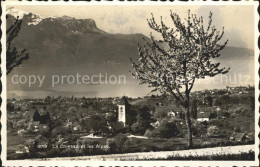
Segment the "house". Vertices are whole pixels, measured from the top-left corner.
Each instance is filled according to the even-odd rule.
[[[29,153],[29,148],[28,147],[23,145],[19,145],[17,150],[15,152],[16,154],[20,154]]]
[[[228,92],[233,93],[245,93],[250,87],[251,86],[247,87],[245,86],[231,87],[228,86],[226,87]]]
[[[35,140],[33,139],[28,139],[27,141],[26,139],[26,144],[29,148],[33,148],[36,147],[35,144]]]
[[[83,128],[79,125],[75,125],[73,128],[74,131],[81,131],[82,129]]]
[[[158,128],[160,126],[160,122],[159,121],[155,121],[157,122],[151,123],[149,124],[155,128]]]
[[[89,135],[80,137],[81,139],[92,138],[104,138],[100,136],[96,136],[94,133],[92,133],[90,134]]]
[[[197,115],[197,121],[200,122],[209,122],[210,113],[208,112],[199,112]]]
[[[17,131],[17,134],[21,136],[22,136],[27,132],[23,129],[21,129]]]
[[[172,111],[169,111],[167,114],[168,117],[175,117],[176,115],[176,113]]]
[[[40,124],[40,128],[44,130],[45,131],[49,131],[49,127],[50,128],[48,124]]]
[[[126,97],[124,96],[123,96],[120,101],[118,105],[118,122],[122,122],[124,126],[129,125],[130,125],[133,119],[134,115],[135,114],[131,112],[131,106],[128,101]]]
[[[214,110],[217,112],[220,112],[221,110],[222,109],[218,107]]]
[[[157,106],[162,106],[164,105],[160,102],[156,103]]]
[[[33,121],[32,124],[32,131],[34,132],[38,132],[40,129],[40,121]]]

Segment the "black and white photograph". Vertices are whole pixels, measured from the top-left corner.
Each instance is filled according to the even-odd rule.
[[[1,29],[3,34],[1,41],[3,48],[1,55],[2,87],[1,99],[2,151],[1,156],[4,163],[12,162],[30,163],[43,162],[68,161],[75,165],[79,161],[131,161],[139,165],[146,160],[155,165],[157,161],[164,162],[177,162],[181,165],[192,165],[191,161],[197,162],[206,161],[213,164],[230,164],[259,165],[258,155],[259,151],[258,127],[259,111],[259,89],[258,62],[259,50],[257,45],[258,31],[257,26],[259,18],[257,11],[257,3],[251,1],[247,3],[211,3],[207,5],[196,3],[175,5],[171,3],[167,5],[152,3],[94,4],[70,5],[63,3],[58,4],[29,2],[3,3],[3,12]]]

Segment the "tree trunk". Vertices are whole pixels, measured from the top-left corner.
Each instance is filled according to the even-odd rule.
[[[192,136],[191,121],[190,117],[189,104],[190,104],[189,100],[189,96],[190,95],[186,94],[185,107],[185,114],[186,122],[188,133],[188,144],[189,148],[192,148],[193,146]]]

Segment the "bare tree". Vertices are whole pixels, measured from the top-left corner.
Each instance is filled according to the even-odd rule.
[[[22,23],[22,20],[17,17],[12,25],[8,28],[7,27],[6,36],[7,36],[6,43],[6,63],[7,75],[16,67],[20,65],[25,60],[29,59],[29,55],[30,54],[26,53],[26,49],[23,49],[23,50],[19,52],[16,47],[12,46],[12,44],[13,40],[17,37],[20,31]],[[8,19],[8,16],[6,16],[6,19]]]
[[[155,40],[151,33],[151,41],[144,40],[146,44],[142,47],[138,44],[139,56],[137,63],[130,59],[134,70],[136,71],[131,74],[139,80],[139,84],[148,84],[148,86],[154,88],[152,91],[158,91],[163,94],[167,93],[173,95],[176,100],[185,108],[185,115],[188,132],[188,144],[190,148],[193,147],[192,136],[190,113],[190,94],[196,79],[205,78],[206,76],[213,77],[219,74],[224,74],[228,72],[230,68],[227,69],[219,67],[221,63],[213,63],[211,60],[220,56],[220,52],[227,44],[228,40],[220,44],[224,33],[224,27],[222,32],[216,30],[215,26],[212,26],[212,13],[209,14],[209,20],[206,27],[203,22],[203,17],[198,17],[194,14],[190,14],[190,9],[188,12],[188,17],[183,23],[178,14],[171,12],[171,18],[173,22],[174,28],[171,28],[164,24],[161,16],[161,23],[157,24],[152,13],[152,18],[147,20],[150,28],[161,34],[163,40]]]

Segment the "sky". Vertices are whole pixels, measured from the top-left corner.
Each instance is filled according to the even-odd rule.
[[[112,6],[113,5],[105,6],[100,5],[96,6],[92,5],[88,6],[43,6],[37,6],[15,6],[16,9],[34,13],[45,17],[54,16],[58,17],[64,15],[76,18],[85,19],[90,18],[94,20],[99,28],[107,32],[112,33],[130,34],[141,33],[147,36],[149,36],[151,32],[146,20],[147,19],[151,18],[151,12],[159,22],[161,15],[166,25],[172,26],[172,21],[170,17],[170,10],[180,15],[181,18],[186,18],[188,9],[190,9],[192,14],[196,14],[199,16],[204,16],[205,23],[211,10],[213,13],[213,23],[220,31],[224,26],[225,30],[225,36],[229,41],[228,45],[233,46],[253,49],[254,45],[254,31],[253,27],[254,23],[254,15],[253,6],[244,6],[242,7],[237,5],[221,6],[201,6],[197,5],[187,6],[165,6],[167,5],[155,6],[150,5],[148,6],[129,6],[124,5]],[[159,34],[153,33],[154,37],[160,38]]]

